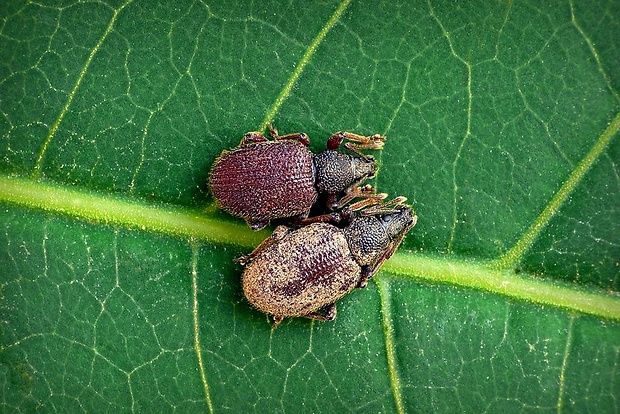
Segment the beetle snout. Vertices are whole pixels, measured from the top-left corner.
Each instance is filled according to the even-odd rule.
[[[410,206],[401,204],[394,207],[393,213],[383,216],[382,220],[387,231],[391,237],[395,237],[399,234],[407,233],[412,227],[414,227],[417,221],[417,217]]]
[[[403,222],[407,224],[409,226],[413,227],[413,226],[417,220],[417,216],[414,213],[410,206],[406,205],[399,205],[395,208],[398,210],[398,214]]]
[[[409,206],[401,206],[402,208],[403,226],[404,232],[408,232],[410,229],[414,227],[417,222],[417,216]]]
[[[378,170],[378,166],[376,161],[374,157],[370,156],[366,156],[365,158],[354,158],[354,166],[356,173],[356,178],[373,178]]]
[[[369,155],[368,160],[365,161],[368,163],[369,167],[369,178],[373,178],[376,174],[378,170],[378,166],[374,157],[370,156]]]

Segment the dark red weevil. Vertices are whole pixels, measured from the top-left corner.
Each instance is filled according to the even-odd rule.
[[[377,164],[374,157],[360,153],[361,149],[382,149],[385,138],[379,135],[365,136],[347,132],[337,132],[327,140],[327,150],[314,155],[308,148],[309,138],[304,132],[279,136],[277,130],[270,126],[270,134],[274,140],[269,140],[259,132],[246,133],[237,149],[223,151],[214,163],[210,173],[209,185],[219,207],[245,220],[252,229],[261,230],[274,218],[306,218],[319,195],[326,197],[326,209],[332,209],[344,204],[356,197],[355,190],[365,180],[374,176],[377,170]],[[353,154],[337,151],[345,139],[344,147]]]

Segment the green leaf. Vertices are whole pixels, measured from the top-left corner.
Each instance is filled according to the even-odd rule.
[[[344,412],[618,412],[620,344],[620,143],[619,3],[615,1],[577,2],[414,2],[173,2],[9,2],[0,7],[0,284],[0,412]],[[244,300],[240,286],[241,267],[231,259],[249,251],[270,233],[253,233],[240,221],[217,210],[205,184],[210,166],[220,151],[236,146],[245,131],[264,130],[271,121],[283,132],[307,131],[317,152],[337,129],[388,136],[375,184],[380,191],[408,197],[420,219],[399,250],[366,289],[353,292],[339,302],[336,321],[287,320],[276,329]]]

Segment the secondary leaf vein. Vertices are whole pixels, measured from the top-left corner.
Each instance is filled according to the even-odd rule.
[[[387,282],[382,277],[375,280],[378,287],[379,295],[381,299],[381,306],[382,322],[386,352],[387,361],[390,379],[390,383],[397,411],[400,414],[405,413],[400,378],[397,367],[394,342],[393,327],[391,311],[390,294],[390,288]]]
[[[194,340],[194,348],[197,356],[199,369],[204,391],[206,402],[210,413],[214,413],[213,405],[207,380],[202,354],[202,348],[200,340],[200,330],[198,294],[198,284],[197,280],[198,274],[197,270],[198,248],[197,244],[192,242],[192,261],[191,265],[192,279],[192,286],[193,308],[192,312],[193,318]]]
[[[431,15],[435,20],[441,29],[443,34],[447,41],[453,56],[465,66],[467,71],[467,92],[468,96],[467,105],[467,117],[466,130],[460,144],[452,164],[453,200],[453,209],[452,226],[447,247],[447,251],[451,253],[458,222],[458,195],[459,187],[457,183],[457,165],[464,148],[471,136],[472,104],[473,99],[472,88],[472,69],[471,62],[460,56],[454,48],[450,34],[446,29],[435,13],[433,6],[429,0],[428,3]]]
[[[43,161],[48,148],[58,129],[70,107],[75,96],[94,57],[100,49],[103,43],[113,28],[120,12],[128,5],[134,1],[132,0],[128,0],[117,9],[114,12],[104,32],[97,43],[90,52],[83,67],[78,76],[75,84],[70,92],[67,100],[54,123],[50,129],[47,136],[40,149],[31,174],[31,177],[38,177],[42,168]]]
[[[551,200],[536,219],[531,226],[512,248],[494,262],[491,267],[497,269],[513,269],[520,261],[552,218],[559,210],[568,197],[580,182],[586,173],[603,152],[608,144],[620,129],[620,113],[618,113],[587,154],[572,172]]]
[[[557,414],[561,413],[563,408],[563,399],[566,379],[565,375],[572,343],[573,328],[575,316],[571,316],[569,323],[564,354],[560,375],[559,382],[559,386],[557,408]]]
[[[276,99],[273,105],[268,112],[259,129],[259,131],[265,131],[273,119],[283,103],[290,94],[293,87],[301,74],[311,59],[315,52],[330,30],[340,18],[344,11],[345,11],[351,0],[343,0],[332,16],[314,39],[308,48],[285,86]]]
[[[619,98],[618,93],[614,88],[612,84],[611,80],[604,67],[601,61],[599,54],[592,41],[586,34],[582,28],[577,20],[575,13],[574,4],[573,0],[570,0],[570,4],[571,14],[572,23],[586,42],[589,48],[597,63],[598,68],[606,82],[608,88],[611,92],[617,99]]]

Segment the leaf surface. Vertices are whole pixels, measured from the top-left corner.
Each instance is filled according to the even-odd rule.
[[[2,412],[352,412],[619,412],[620,292],[620,148],[617,137],[620,126],[620,5],[616,2],[469,2],[458,5],[447,2],[177,2],[156,5],[138,0],[123,2],[7,2],[0,10],[0,278],[0,379]],[[338,303],[338,316],[334,322],[287,320],[276,330],[244,300],[240,285],[241,267],[231,260],[253,249],[269,232],[254,233],[216,208],[206,185],[209,168],[221,151],[235,147],[245,132],[264,129],[272,121],[282,133],[305,131],[318,152],[332,133],[339,130],[388,136],[375,184],[380,191],[408,197],[420,219],[399,250],[366,289],[353,292]]]

